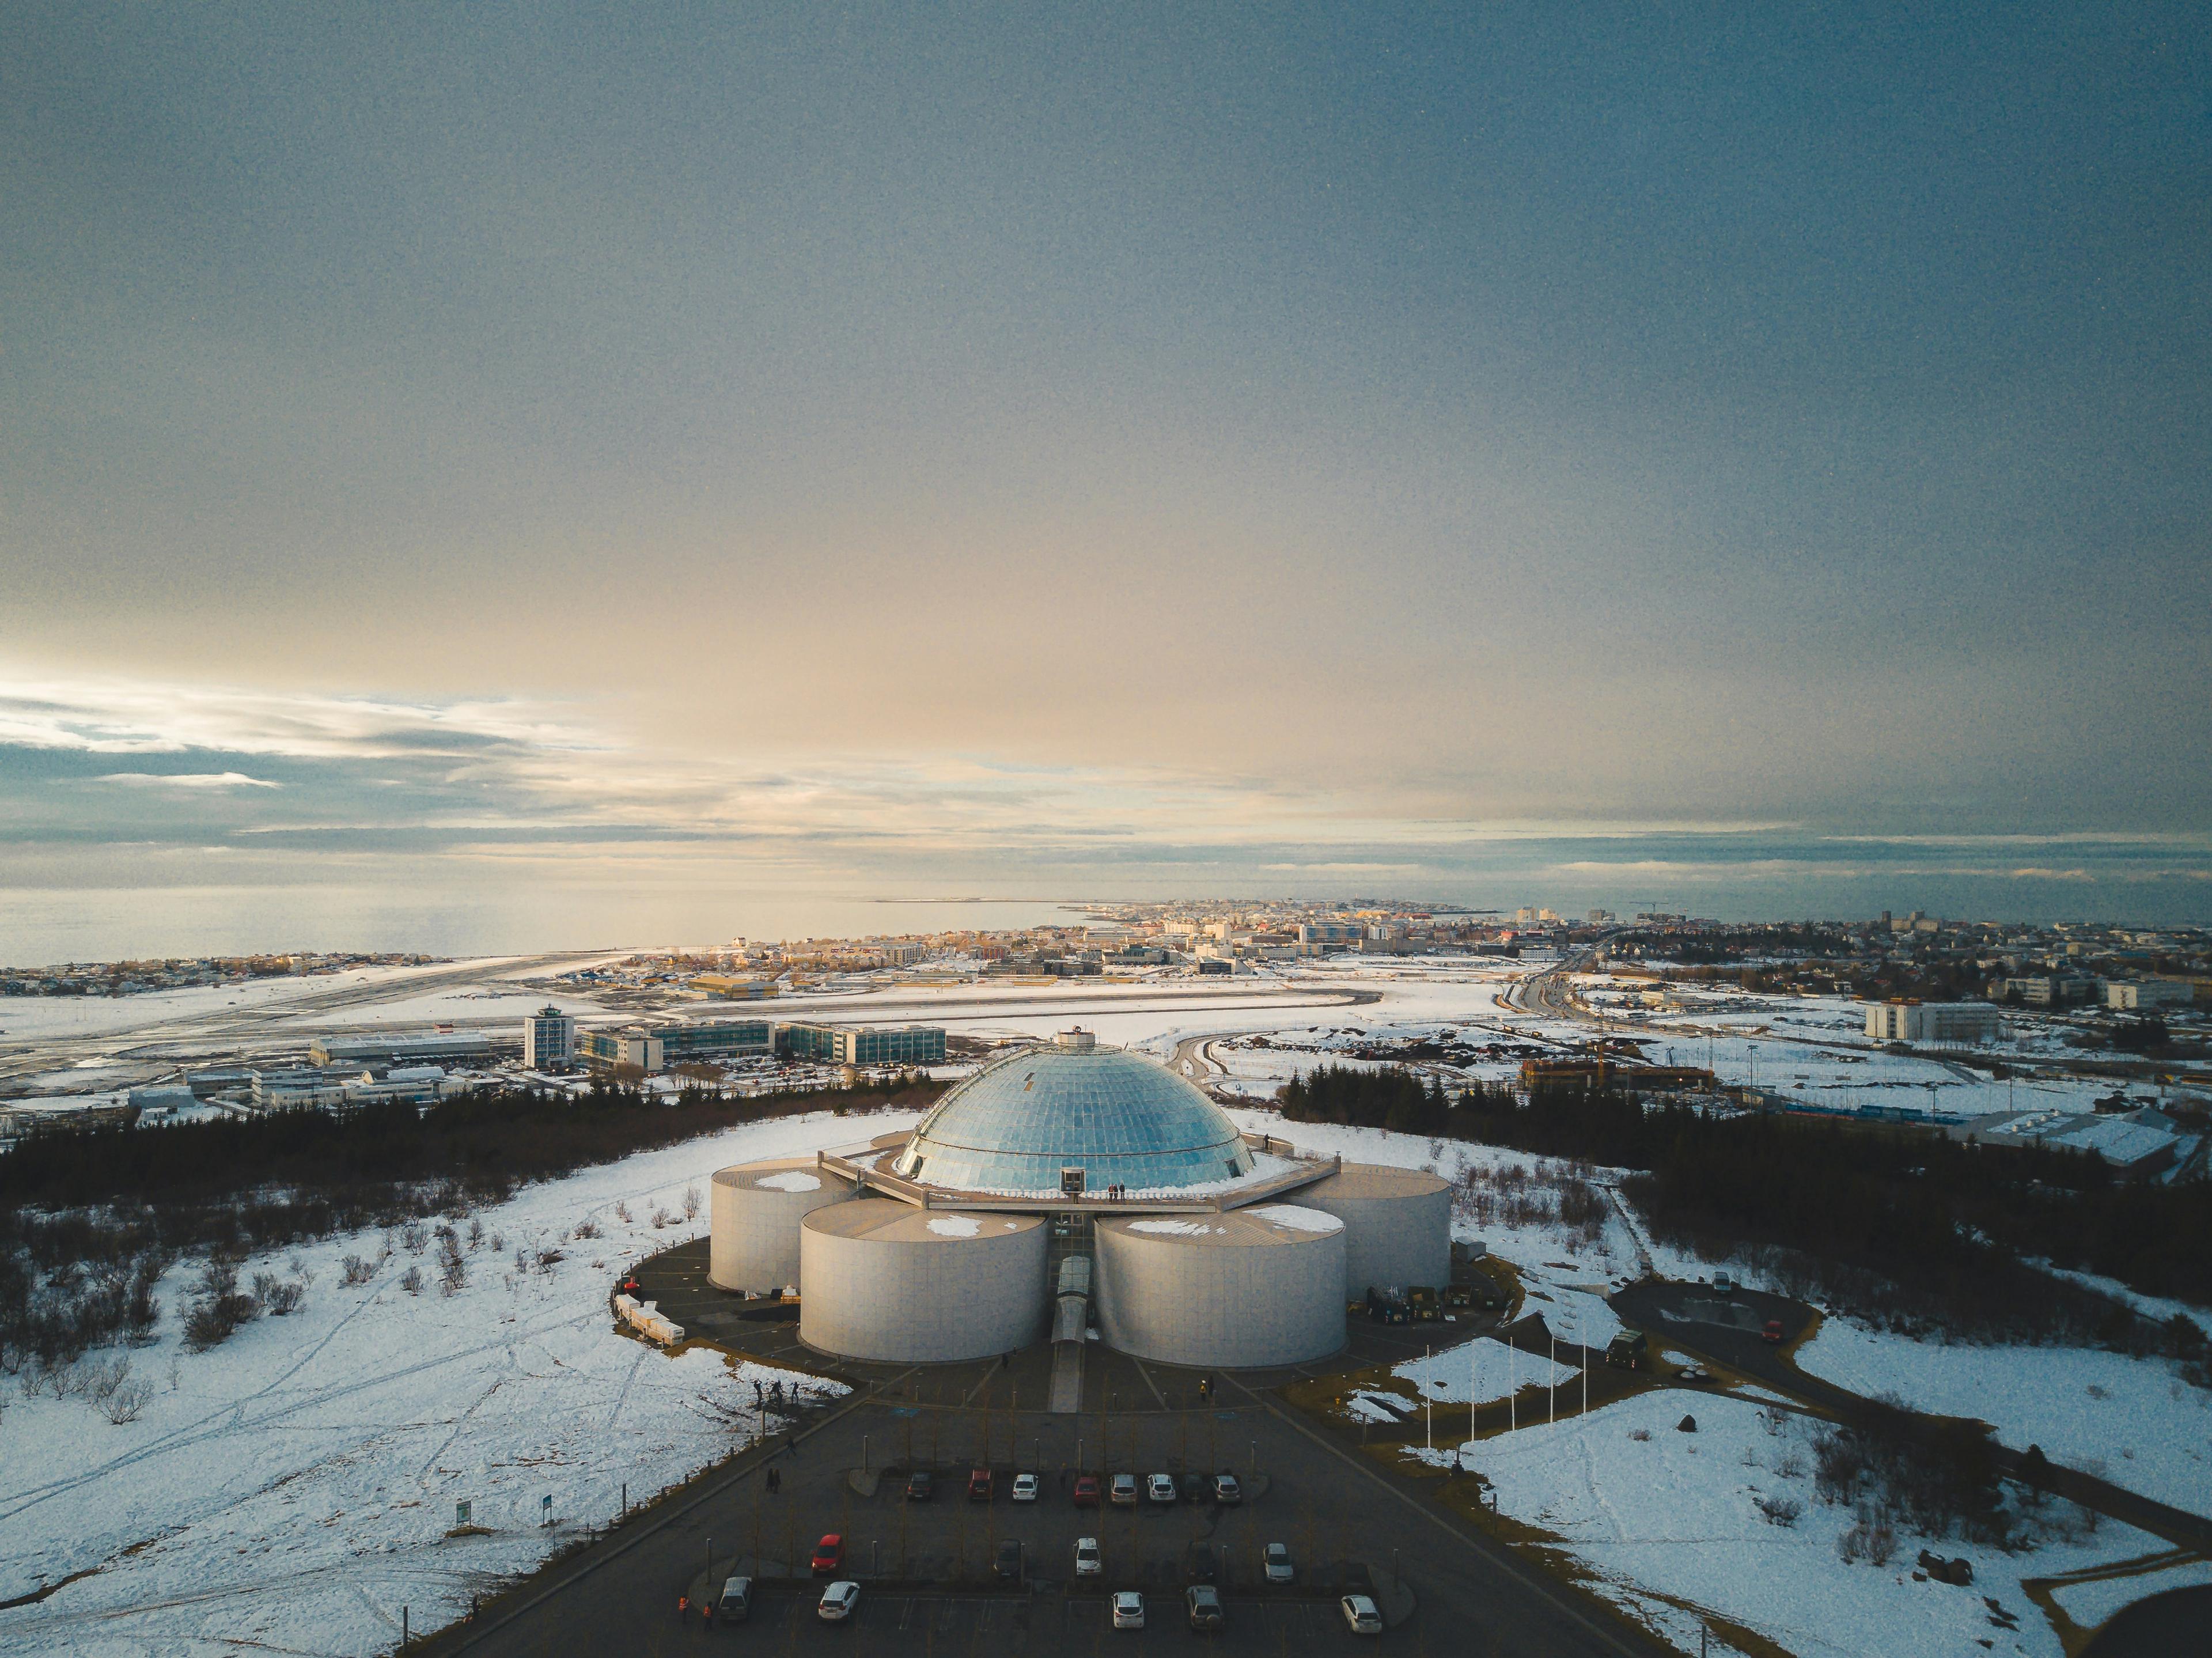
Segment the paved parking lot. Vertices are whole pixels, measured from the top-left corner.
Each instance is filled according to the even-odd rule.
[[[1075,1418],[981,1406],[988,1367],[947,1367],[919,1391],[978,1402],[933,1406],[890,1393],[831,1414],[795,1448],[703,1476],[690,1492],[489,1607],[483,1620],[429,1642],[429,1650],[523,1657],[550,1652],[695,1653],[705,1639],[797,1651],[807,1647],[1022,1655],[1114,1643],[1194,1639],[1181,1616],[1185,1559],[1194,1542],[1217,1552],[1227,1605],[1224,1650],[1365,1649],[1339,1620],[1331,1600],[1267,1594],[1261,1578],[1260,1548],[1273,1540],[1290,1546],[1305,1590],[1317,1592],[1395,1564],[1417,1601],[1414,1612],[1378,1644],[1486,1658],[1618,1658],[1660,1651],[1349,1450],[1242,1392],[1217,1409],[1089,1413]],[[695,1591],[742,1562],[781,1577],[829,1531],[847,1537],[848,1571],[863,1583],[860,1613],[848,1626],[819,1623],[811,1583],[766,1587],[755,1618],[738,1629],[703,1632],[696,1617],[679,1626],[676,1597]],[[1068,1495],[1077,1457],[1093,1467],[1197,1473],[1224,1463],[1251,1483],[1249,1500],[1228,1509],[1201,1502],[1076,1509]],[[909,1503],[886,1466],[906,1468],[908,1446],[945,1476],[933,1501]],[[1023,1542],[1027,1584],[1012,1591],[987,1590],[993,1554],[1004,1537]],[[1139,1587],[1150,1604],[1145,1632],[1109,1630],[1104,1593]],[[1073,1543],[1081,1534],[1101,1539],[1107,1575],[1079,1583],[1073,1579]],[[988,1506],[965,1498],[964,1474],[985,1446],[1000,1485]],[[1012,1503],[1006,1483],[1018,1460],[1045,1473],[1040,1502]],[[767,1490],[769,1466],[779,1470],[781,1491]]]
[[[736,1643],[846,1641],[856,1648],[893,1642],[915,1649],[948,1652],[1016,1650],[1032,1646],[1053,1653],[1173,1641],[1179,1646],[1192,1638],[1183,1622],[1181,1592],[1147,1594],[1146,1625],[1142,1631],[1112,1630],[1105,1598],[1102,1595],[1008,1597],[870,1594],[864,1588],[860,1605],[848,1625],[840,1628],[817,1625],[814,1596],[785,1593],[765,1595],[745,1625],[714,1632]],[[1224,1595],[1225,1623],[1215,1642],[1228,1650],[1274,1651],[1344,1643],[1350,1638],[1333,1600],[1277,1599]]]

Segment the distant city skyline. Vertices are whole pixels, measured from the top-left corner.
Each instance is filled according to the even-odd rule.
[[[1937,16],[1889,5],[1824,12],[1094,9],[1042,17],[896,5],[616,17],[569,7],[393,13],[232,6],[123,15],[27,8],[0,68],[0,961],[251,947],[510,948],[690,941],[880,897],[1419,894],[1469,903],[1656,904],[1733,918],[1900,913],[2212,922],[2212,48],[2194,7]]]

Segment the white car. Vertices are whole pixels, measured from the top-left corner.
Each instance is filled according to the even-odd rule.
[[[1286,1545],[1279,1542],[1266,1544],[1263,1552],[1264,1579],[1270,1583],[1291,1583],[1295,1580],[1294,1566]]]
[[[860,1584],[851,1581],[833,1582],[826,1587],[817,1607],[817,1615],[823,1621],[844,1621],[849,1619],[856,1608],[860,1593]]]
[[[1173,1475],[1164,1473],[1157,1473],[1147,1476],[1147,1494],[1152,1502],[1161,1503],[1172,1503],[1177,1500],[1177,1488]]]
[[[1111,1626],[1117,1630],[1129,1629],[1140,1630],[1145,1627],[1145,1608],[1142,1594],[1133,1591],[1123,1591],[1114,1594],[1111,1604]]]
[[[1103,1563],[1098,1539],[1085,1537],[1076,1540],[1074,1549],[1074,1570],[1077,1576],[1097,1576],[1103,1574]]]
[[[1349,1594],[1341,1598],[1340,1608],[1350,1631],[1358,1636],[1379,1636],[1382,1631],[1382,1620],[1376,1603],[1368,1595]]]
[[[1039,1485],[1037,1474],[1024,1472],[1016,1475],[1012,1486],[1011,1497],[1012,1501],[1033,1503],[1038,1500]]]

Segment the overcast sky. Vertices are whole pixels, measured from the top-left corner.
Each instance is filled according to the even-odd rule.
[[[692,881],[841,891],[1443,891],[1510,902],[1583,895],[1805,911],[1963,902],[2003,912],[2212,915],[2212,56],[2201,5],[1926,7],[898,8],[18,7],[0,63],[0,881],[11,892],[350,883],[367,890]]]

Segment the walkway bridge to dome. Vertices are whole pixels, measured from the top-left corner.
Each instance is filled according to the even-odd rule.
[[[1304,1188],[1337,1174],[1342,1166],[1341,1156],[1310,1154],[1274,1136],[1248,1133],[1241,1137],[1245,1145],[1258,1155],[1291,1165],[1279,1169],[1259,1168],[1253,1175],[1205,1190],[1116,1196],[1087,1190],[1030,1193],[963,1189],[908,1179],[888,1169],[900,1147],[877,1145],[816,1153],[818,1166],[861,1187],[920,1208],[1035,1213],[1041,1211],[1066,1212],[1093,1219],[1120,1215],[1218,1214]]]

